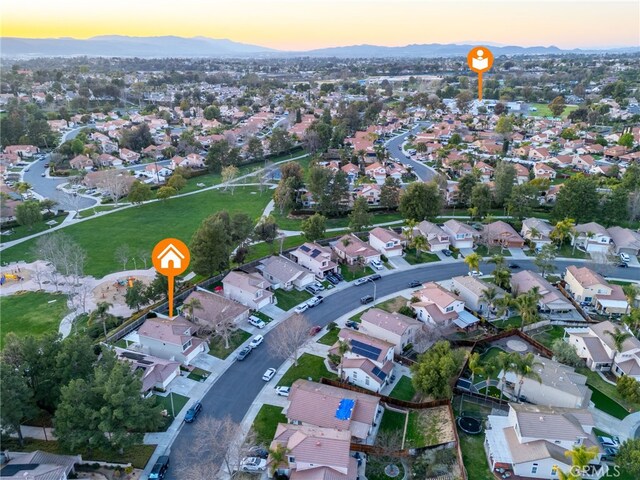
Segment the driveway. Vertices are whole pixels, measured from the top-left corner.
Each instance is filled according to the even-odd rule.
[[[511,254],[512,259],[526,259],[528,258],[523,249],[521,248],[509,248],[509,251]]]

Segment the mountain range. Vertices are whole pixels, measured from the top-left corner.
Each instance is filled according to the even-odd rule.
[[[395,47],[372,45],[357,45],[325,48],[303,51],[288,51],[272,49],[261,46],[241,43],[226,39],[215,39],[204,37],[195,37],[189,38],[173,36],[139,37],[111,35],[93,37],[86,39],[61,38],[34,39],[30,38],[4,37],[0,39],[0,51],[3,57],[72,56],[140,57],[299,57],[382,58],[403,57],[408,58],[462,56],[467,54],[471,43],[457,44],[415,44]],[[575,49],[567,50],[552,46],[547,47],[541,46],[526,47],[516,46],[491,46],[494,56],[505,55],[532,55],[569,53],[638,52],[640,47],[614,48],[606,50],[587,49]]]

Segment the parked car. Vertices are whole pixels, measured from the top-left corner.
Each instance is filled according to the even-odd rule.
[[[367,304],[373,302],[373,296],[369,295],[367,295],[360,298],[361,305],[362,304]]]
[[[621,260],[626,263],[627,263],[630,261],[630,257],[627,253],[621,252],[619,255]]]
[[[628,264],[624,262],[621,262],[617,264],[617,267],[624,268],[628,268]]]
[[[162,480],[165,475],[170,463],[169,456],[164,455],[160,456],[154,465],[149,475],[149,480]]]
[[[270,368],[266,370],[262,377],[262,380],[267,382],[269,381],[275,376],[276,370],[275,368]]]
[[[322,330],[322,326],[316,325],[311,328],[309,332],[310,336],[313,336],[317,334]]]
[[[350,320],[345,323],[345,325],[346,327],[351,328],[355,330],[359,330],[359,325],[357,322]]]
[[[244,360],[251,352],[253,350],[248,346],[246,347],[245,347],[237,354],[236,359],[240,361]]]
[[[325,290],[325,288],[323,284],[319,282],[317,282],[313,284],[313,285],[317,291],[321,291]]]
[[[252,315],[251,315],[248,320],[250,324],[260,329],[264,328],[267,324],[262,320],[256,316]]]
[[[266,460],[258,457],[248,457],[241,460],[240,470],[247,472],[258,472],[266,470],[266,464],[267,464]]]
[[[452,256],[452,251],[447,249],[443,250],[442,251],[442,252],[445,256],[450,257]]]
[[[355,279],[354,285],[357,286],[361,285],[370,281],[370,278],[368,277],[363,277],[356,280]]]
[[[311,284],[313,285],[307,285],[309,286],[305,287],[305,290],[314,295],[320,292],[321,290],[316,287],[315,284]]]
[[[279,386],[275,387],[276,394],[280,396],[288,397],[290,392],[290,387],[282,386]]]
[[[309,308],[312,308],[318,305],[323,302],[323,297],[321,296],[317,296],[313,297],[307,301],[307,304]]]
[[[295,306],[294,312],[300,314],[306,311],[309,307],[310,306],[306,303],[302,303],[304,304],[301,304],[296,307]]]
[[[196,418],[202,409],[202,404],[199,402],[197,402],[186,412],[184,421],[187,423],[192,423]]]
[[[382,278],[380,274],[374,274],[369,277],[369,281],[374,281],[378,280]]]
[[[332,274],[328,274],[324,277],[332,284],[335,285],[339,284],[340,280],[334,275]]]
[[[261,335],[256,335],[251,341],[248,346],[252,349],[253,349],[259,346],[264,341],[264,337]]]
[[[422,282],[416,280],[409,282],[408,287],[411,288],[420,287],[422,284]]]
[[[476,277],[483,276],[483,273],[481,271],[475,270],[473,270],[468,273],[469,276]]]
[[[619,448],[620,445],[619,440],[614,437],[602,436],[598,436],[597,438],[601,445],[606,448]]]
[[[340,281],[344,281],[344,277],[338,272],[333,273],[333,275]]]
[[[377,270],[382,270],[384,267],[382,263],[378,260],[371,260],[370,263],[371,266]]]
[[[266,460],[269,454],[268,450],[263,447],[259,446],[252,446],[248,451],[249,454],[254,457],[258,457]]]
[[[511,269],[518,269],[521,267],[517,264],[513,263],[509,263],[508,266]]]

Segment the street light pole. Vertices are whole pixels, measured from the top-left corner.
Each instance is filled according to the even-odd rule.
[[[375,280],[371,283],[373,283],[374,291],[373,299],[375,303],[376,298],[377,286]]]

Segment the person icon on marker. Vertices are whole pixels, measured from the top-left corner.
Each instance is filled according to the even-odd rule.
[[[481,49],[478,49],[476,52],[477,57],[472,58],[472,64],[473,68],[480,71],[487,70],[489,67],[489,62],[488,58],[483,58],[485,52]]]

